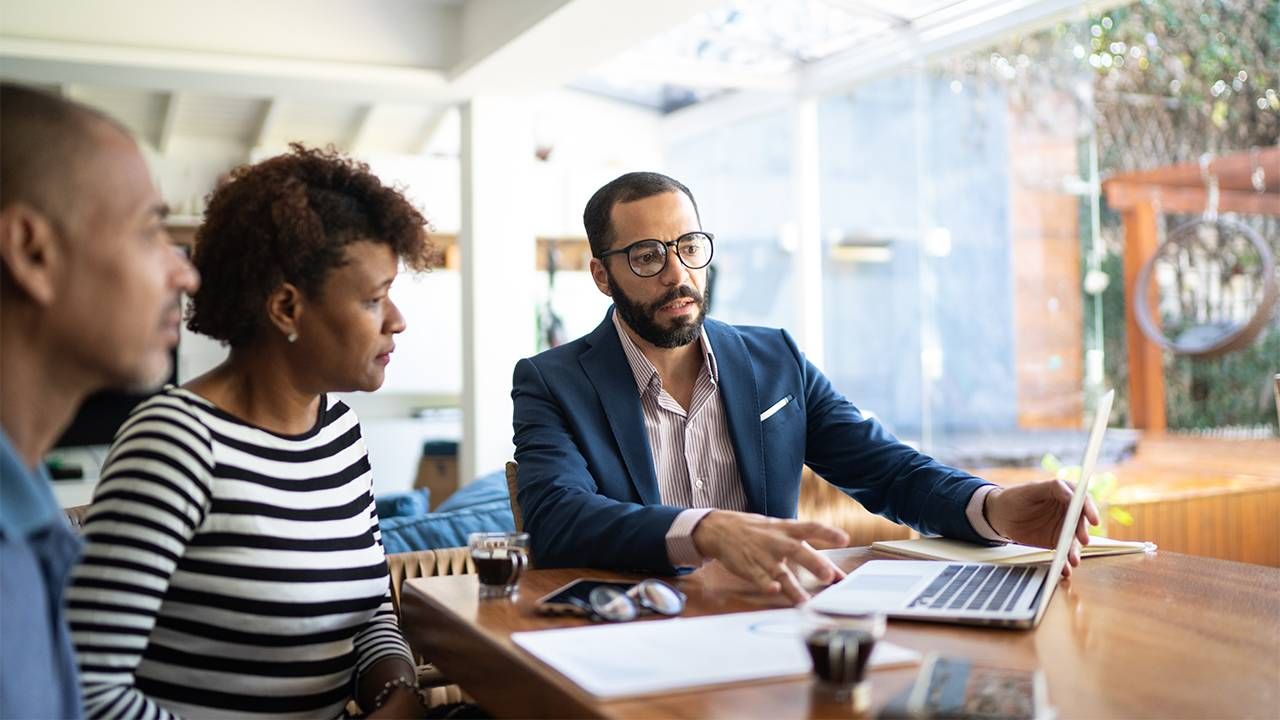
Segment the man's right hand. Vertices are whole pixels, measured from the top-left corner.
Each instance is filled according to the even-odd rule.
[[[795,603],[805,602],[809,597],[788,561],[806,569],[825,585],[842,578],[845,574],[828,559],[817,552],[815,548],[845,547],[850,540],[846,532],[819,523],[777,519],[755,514],[716,509],[703,517],[693,532],[692,538],[697,549],[704,558],[717,560],[729,571],[766,593],[782,593]]]

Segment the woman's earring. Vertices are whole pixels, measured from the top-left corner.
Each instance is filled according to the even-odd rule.
[[[292,332],[287,335],[287,341],[290,343],[294,343],[298,340],[298,335],[296,332]]]

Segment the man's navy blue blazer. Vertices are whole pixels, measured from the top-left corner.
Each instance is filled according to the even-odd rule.
[[[585,337],[518,362],[513,379],[515,460],[518,464],[518,498],[538,567],[586,567],[672,571],[664,537],[682,508],[662,504],[637,388],[609,309],[603,322]],[[968,501],[984,481],[941,464],[898,441],[874,419],[863,416],[802,354],[784,330],[730,325],[707,318],[704,326],[718,365],[720,395],[750,512],[781,518],[795,518],[803,464],[849,494],[869,510],[928,534],[985,542],[971,527],[965,512]],[[760,415],[784,399],[787,404],[762,421]]]

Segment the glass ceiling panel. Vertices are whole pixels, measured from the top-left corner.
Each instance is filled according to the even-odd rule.
[[[782,89],[789,76],[802,67],[844,53],[885,34],[899,32],[936,14],[940,17],[988,9],[1005,3],[994,0],[729,0],[717,8],[698,15],[646,43],[624,53],[574,83],[577,88],[643,104],[667,112],[737,88]]]

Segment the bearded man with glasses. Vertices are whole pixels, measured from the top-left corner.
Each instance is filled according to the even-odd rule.
[[[707,269],[714,254],[714,235],[704,230],[692,192],[677,180],[655,173],[628,173],[603,186],[588,202],[583,218],[592,251],[591,272],[598,289],[615,303],[601,324],[587,336],[519,362],[514,370],[514,439],[518,469],[518,499],[538,567],[584,567],[672,572],[714,560],[764,592],[782,593],[798,604],[809,597],[796,575],[796,565],[810,570],[821,583],[840,579],[842,572],[814,548],[844,546],[849,540],[843,530],[795,519],[802,467],[806,464],[871,510],[923,533],[984,543],[1013,541],[1046,547],[1054,542],[1072,492],[1063,482],[1048,481],[1004,489],[937,462],[902,443],[845,399],[805,357],[785,330],[730,325],[707,318]],[[1098,520],[1090,504],[1076,529],[1079,542],[1088,542],[1083,523]],[[1073,548],[1068,569],[1080,560]]]

